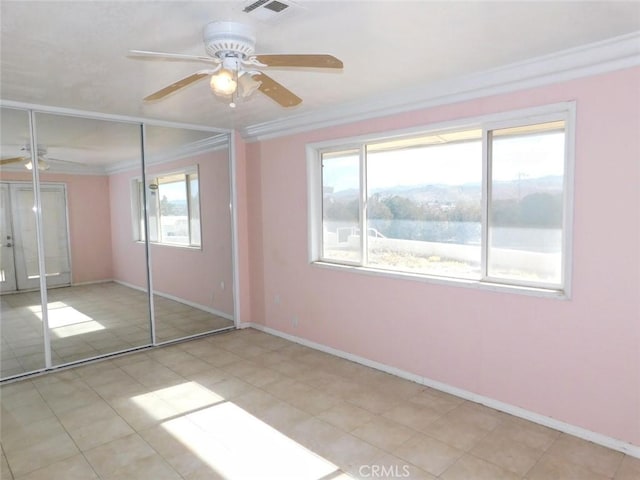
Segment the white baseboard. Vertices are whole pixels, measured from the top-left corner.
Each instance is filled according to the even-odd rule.
[[[72,287],[79,286],[92,285],[106,283],[114,282],[114,280],[112,279],[101,279],[103,280],[99,280],[80,282],[72,282],[71,285]]]
[[[632,444],[549,417],[506,403],[418,375],[321,344],[299,337],[282,332],[260,324],[245,322],[240,324],[237,328],[253,328],[317,350],[373,368],[453,395],[509,414],[577,437],[629,455],[640,459],[640,447]]]

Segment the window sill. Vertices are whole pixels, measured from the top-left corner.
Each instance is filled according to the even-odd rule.
[[[180,249],[196,251],[202,251],[202,246],[195,246],[176,244],[165,243],[153,242],[149,242],[150,246],[159,247],[177,248]],[[138,244],[144,245],[146,242],[137,240],[135,242]]]
[[[312,261],[311,266],[340,271],[373,276],[415,281],[444,286],[451,286],[496,292],[517,294],[561,300],[568,300],[571,298],[566,291],[562,290],[499,283],[482,280],[457,278],[386,270],[367,267],[340,264],[323,261]]]

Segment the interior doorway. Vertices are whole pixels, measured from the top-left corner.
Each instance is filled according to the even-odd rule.
[[[2,241],[0,252],[0,293],[6,293],[39,289],[40,285],[36,223],[33,213],[34,203],[33,184],[26,182],[1,182],[0,237]],[[67,222],[67,211],[66,190],[64,184],[41,184],[42,221],[46,272],[46,282],[48,287],[71,285],[70,255]]]

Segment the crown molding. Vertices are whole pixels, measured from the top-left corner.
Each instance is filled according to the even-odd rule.
[[[530,59],[474,74],[437,82],[391,94],[362,101],[352,102],[334,107],[249,126],[239,131],[242,137],[247,142],[264,140],[344,124],[442,105],[485,97],[491,95],[506,93],[609,72],[640,65],[640,30],[632,33]]]
[[[145,165],[147,166],[162,164],[203,153],[223,150],[229,148],[230,143],[228,134],[217,134],[217,135],[192,142],[170,150],[145,155]],[[140,168],[140,158],[136,158],[119,162],[106,167],[105,172],[109,175]]]

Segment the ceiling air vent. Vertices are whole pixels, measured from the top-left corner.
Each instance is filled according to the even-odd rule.
[[[295,11],[300,10],[300,7],[289,0],[259,0],[247,2],[243,10],[243,12],[248,14],[257,20],[265,22],[272,22],[280,20],[283,16],[288,16]]]

